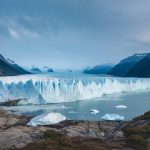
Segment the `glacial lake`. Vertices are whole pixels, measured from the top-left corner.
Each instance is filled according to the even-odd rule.
[[[102,117],[106,114],[117,114],[123,116],[124,116],[124,120],[129,120],[144,113],[145,112],[150,110],[150,91],[146,91],[144,92],[135,92],[127,93],[115,94],[107,96],[104,96],[100,98],[94,99],[77,101],[71,102],[54,104],[42,105],[29,105],[25,106],[5,107],[5,108],[12,111],[15,111],[16,113],[30,115],[35,116],[40,115],[46,113],[55,112],[59,112],[64,115],[69,119],[80,120],[94,120],[92,121],[98,120],[102,120]],[[99,110],[99,113],[93,115],[90,111],[93,109]],[[128,108],[117,108],[115,107],[120,105],[128,106],[126,107]]]

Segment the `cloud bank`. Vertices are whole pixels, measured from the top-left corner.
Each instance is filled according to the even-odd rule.
[[[15,60],[22,65],[49,65],[58,68],[80,68],[86,66],[104,63],[115,63],[125,56],[130,55],[136,52],[148,52],[150,44],[150,8],[149,10],[150,1],[146,0],[125,0],[127,1],[119,0],[77,0],[75,1],[65,0],[12,0],[0,0],[0,51],[2,54]]]

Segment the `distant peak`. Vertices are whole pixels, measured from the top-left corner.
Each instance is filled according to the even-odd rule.
[[[50,68],[46,66],[45,66],[42,67],[48,69]]]

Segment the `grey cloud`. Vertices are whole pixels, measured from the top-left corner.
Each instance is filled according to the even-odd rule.
[[[66,66],[70,67],[74,67],[98,64],[98,63],[117,62],[121,58],[139,51],[149,51],[150,36],[150,8],[149,10],[150,1],[148,0],[100,0],[0,0],[0,38],[5,37],[4,42],[0,45],[0,49],[6,49],[1,52],[9,56],[11,54],[13,58],[18,60],[21,64],[26,62],[18,58],[23,50],[25,57],[29,60],[28,63],[32,64],[32,59],[35,53],[38,52],[34,61],[35,64],[43,56],[42,64],[47,63],[56,67],[62,67]],[[58,62],[63,59],[63,63]],[[12,54],[9,49],[14,52]]]

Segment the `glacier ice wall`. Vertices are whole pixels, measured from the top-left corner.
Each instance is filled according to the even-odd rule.
[[[85,78],[64,78],[43,76],[33,75],[24,75],[26,76],[10,77],[0,77],[0,101],[5,101],[9,99],[22,98],[28,98],[27,103],[38,104],[54,103],[65,102],[88,99],[99,97],[103,95],[123,92],[127,92],[134,91],[150,89],[150,79],[134,78],[125,78],[107,77]]]

